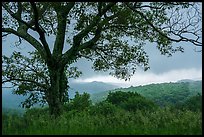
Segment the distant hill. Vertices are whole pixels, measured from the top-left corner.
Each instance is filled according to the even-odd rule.
[[[189,98],[190,97],[196,95],[198,93],[202,94],[202,81],[181,82],[171,83],[153,84],[142,86],[133,87],[125,88],[119,88],[118,86],[101,82],[99,82],[93,81],[95,82],[81,83],[70,83],[70,87],[69,92],[70,98],[74,97],[76,90],[80,93],[86,92],[90,94],[93,102],[94,103],[101,101],[106,98],[108,94],[110,91],[112,92],[120,90],[126,92],[126,91],[130,91],[137,92],[143,96],[148,98],[160,105],[164,105],[167,103],[174,104],[178,102],[182,102]],[[2,89],[2,108],[4,108],[4,110],[9,109],[23,109],[19,107],[20,103],[20,102],[24,101],[26,97],[19,95],[12,94],[12,89]]]
[[[128,88],[121,88],[98,93],[94,94],[91,96],[92,100],[95,103],[104,100],[107,96],[109,92],[122,91],[126,92],[129,91],[136,92],[147,98],[152,100],[156,103],[161,106],[164,106],[170,104],[170,105],[174,105],[178,103],[181,103],[185,101],[190,97],[197,95],[198,93],[202,94],[202,81],[191,81],[186,82],[179,82],[171,83],[173,82],[167,83],[155,84],[151,84],[147,85],[134,87],[132,86]]]
[[[5,113],[17,113],[21,114],[26,110],[21,107],[20,106],[22,101],[23,101],[27,98],[24,96],[12,94],[12,89],[3,88],[2,91],[2,112]]]
[[[69,95],[71,99],[72,98],[73,98],[75,94],[76,90],[77,91],[80,93],[86,92],[90,94],[91,95],[95,93],[98,93],[109,90],[114,90],[112,89],[118,88],[118,86],[101,82],[93,81],[95,82],[79,83],[70,83]],[[20,95],[12,94],[12,89],[4,88],[2,90],[2,106],[4,109],[4,111],[10,109],[15,110],[24,110],[19,106],[21,102],[25,100],[27,98],[24,96]]]
[[[69,94],[71,98],[74,97],[76,91],[78,91],[80,93],[86,92],[90,94],[91,95],[97,93],[99,93],[105,91],[112,90],[120,87],[118,86],[102,82],[93,81],[93,82],[77,83],[70,83],[70,85]]]
[[[182,82],[194,82],[194,80],[188,79],[184,79],[176,81],[179,83]]]
[[[181,109],[187,109],[191,111],[198,111],[202,112],[202,95],[198,94],[199,95],[193,96],[188,99],[183,103],[179,104],[177,104],[176,108]]]
[[[4,108],[17,109],[21,108],[20,105],[20,103],[26,99],[26,97],[21,95],[17,95],[12,93],[12,89],[3,88],[2,91],[2,107]]]

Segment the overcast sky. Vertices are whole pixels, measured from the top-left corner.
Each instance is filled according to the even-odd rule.
[[[183,43],[184,51],[184,53],[176,52],[172,57],[168,57],[160,54],[159,50],[155,49],[155,44],[146,44],[145,48],[149,56],[149,62],[150,68],[149,70],[144,72],[143,70],[138,69],[138,70],[134,76],[130,79],[130,81],[119,80],[115,78],[104,73],[94,73],[94,72],[91,68],[91,63],[88,63],[84,61],[79,61],[77,65],[83,70],[84,74],[81,78],[77,79],[76,82],[82,82],[101,81],[106,82],[117,83],[125,87],[130,86],[135,86],[148,84],[153,83],[174,82],[175,82],[182,79],[188,79],[201,80],[202,78],[202,52],[194,52],[195,48],[193,45],[189,44]],[[198,47],[197,47],[196,49],[202,49]]]
[[[78,60],[74,65],[78,67],[83,73],[81,77],[70,82],[86,82],[99,81],[118,84],[124,87],[141,85],[153,83],[174,82],[183,79],[189,79],[202,80],[202,52],[195,52],[195,49],[199,51],[203,47],[196,47],[189,43],[181,42],[183,43],[174,43],[173,46],[182,46],[184,49],[184,53],[176,52],[172,57],[168,57],[160,54],[160,50],[156,49],[156,44],[147,43],[144,47],[149,57],[149,63],[150,69],[147,71],[140,70],[136,71],[135,75],[131,77],[130,81],[126,81],[117,79],[109,75],[108,76],[108,72],[95,72],[92,68],[92,62],[88,62],[87,60],[83,59]],[[10,56],[13,51],[19,51],[26,55],[29,51],[33,51],[34,49],[30,44],[26,42],[22,42],[19,49],[14,46],[15,41],[19,39],[15,35],[10,35],[5,39],[3,39],[2,44],[2,54],[5,55]],[[55,38],[51,37],[48,37],[47,40],[52,52],[52,50]],[[35,32],[29,32],[37,38],[40,38]]]
[[[160,50],[156,49],[156,44],[147,43],[144,47],[149,57],[149,61],[150,69],[144,72],[143,70],[138,69],[135,75],[131,77],[130,81],[119,80],[112,76],[108,75],[108,72],[95,72],[92,68],[92,62],[82,59],[79,60],[73,65],[78,67],[83,73],[80,78],[71,80],[71,82],[88,82],[97,81],[106,82],[110,83],[117,84],[123,87],[143,85],[153,83],[174,82],[178,80],[185,79],[197,79],[202,80],[202,52],[195,52],[195,50],[201,50],[201,47],[196,47],[191,44],[186,43],[177,43],[173,46],[180,45],[184,48],[184,53],[176,52],[172,57],[168,57],[160,54]],[[2,51],[3,55],[10,56],[13,51],[19,51],[26,55],[28,51],[35,50],[28,42],[24,42],[20,45],[20,49],[15,47],[14,44],[17,39],[17,37],[13,35],[9,35],[6,39],[2,41]],[[53,43],[53,38],[47,38],[49,44],[52,45]]]

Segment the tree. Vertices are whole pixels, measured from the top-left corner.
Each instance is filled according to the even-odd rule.
[[[110,74],[120,78],[128,80],[135,72],[138,65],[145,70],[149,69],[148,62],[148,56],[143,49],[143,45],[148,41],[158,43],[157,47],[162,53],[170,56],[177,51],[183,51],[183,47],[173,47],[171,43],[185,41],[198,46],[202,46],[201,37],[201,15],[199,7],[199,3],[177,2],[151,2],[147,3],[137,2],[111,2],[107,3],[103,2],[16,2],[2,2],[2,37],[13,34],[19,38],[18,45],[24,40],[36,49],[37,60],[43,61],[39,63],[39,67],[37,63],[32,66],[32,61],[27,59],[22,56],[26,61],[28,66],[21,65],[17,61],[18,67],[11,66],[9,69],[9,61],[13,62],[20,54],[15,53],[10,59],[4,57],[6,65],[3,66],[3,83],[10,82],[24,93],[35,90],[39,91],[44,94],[44,99],[48,104],[50,109],[50,113],[56,116],[60,114],[62,110],[62,105],[66,101],[62,99],[66,97],[68,78],[65,72],[76,61],[81,58],[85,58],[92,61],[94,70],[99,71],[110,71]],[[54,47],[52,51],[46,40],[47,36],[55,36]],[[31,31],[37,33],[39,37],[31,36]],[[33,72],[24,74],[20,72],[31,71]],[[19,72],[19,76],[14,74],[14,72]],[[22,69],[23,66],[30,70]],[[135,44],[129,45],[130,41]],[[39,69],[44,67],[45,71]]]
[[[121,91],[117,91],[115,92],[110,92],[107,97],[106,100],[106,101],[111,103],[124,109],[129,111],[144,110],[152,110],[156,108],[157,107],[155,103],[148,99],[147,99],[136,92],[130,92],[132,91],[125,92]]]
[[[79,92],[76,92],[75,96],[72,100],[71,98],[71,101],[69,102],[70,103],[65,105],[69,107],[68,110],[74,110],[81,111],[85,110],[89,107],[90,107],[92,103],[90,98],[90,94],[89,94],[85,92],[83,94],[79,94]]]
[[[176,108],[184,110],[188,109],[186,110],[194,111],[194,112],[198,111],[202,112],[202,96],[199,92],[198,94],[189,98],[184,102],[180,103],[177,104]]]

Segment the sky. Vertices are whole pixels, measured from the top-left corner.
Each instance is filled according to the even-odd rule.
[[[149,84],[154,83],[175,82],[182,79],[187,79],[202,80],[202,52],[195,52],[195,50],[201,50],[201,47],[196,47],[191,44],[182,42],[184,43],[174,43],[173,46],[180,45],[185,48],[183,53],[179,52],[174,53],[173,56],[169,57],[162,55],[158,49],[155,48],[156,44],[147,43],[144,47],[149,57],[149,63],[150,69],[146,71],[139,69],[136,72],[131,78],[130,81],[121,80],[114,77],[108,74],[108,72],[95,72],[92,68],[92,62],[88,61],[85,59],[81,59],[76,62],[73,66],[77,66],[82,73],[82,76],[76,79],[72,79],[69,81],[76,83],[92,82],[95,81],[104,82],[122,86],[123,87],[136,86]],[[35,50],[29,43],[25,42],[22,43],[19,48],[15,48],[14,44],[17,39],[17,37],[13,35],[9,35],[6,39],[2,41],[2,54],[5,55],[10,56],[13,51],[19,51],[26,55],[28,51]],[[47,38],[49,46],[53,44],[53,38]]]
[[[154,83],[175,82],[179,80],[185,79],[202,80],[202,52],[196,52],[194,51],[195,47],[189,44],[185,44],[184,51],[184,53],[176,53],[172,55],[174,56],[168,57],[160,54],[159,50],[156,49],[154,44],[149,44],[145,46],[146,50],[146,51],[149,56],[149,63],[150,69],[146,71],[139,69],[135,72],[137,73],[131,77],[130,81],[128,81],[120,80],[107,74],[108,73],[94,73],[94,72],[91,68],[91,63],[86,63],[83,61],[79,61],[79,68],[82,68],[82,70],[86,70],[88,71],[84,71],[84,75],[80,78],[76,79],[75,82],[86,82],[99,81],[112,83],[120,85],[123,87],[125,87],[143,85]]]
[[[136,86],[149,84],[153,83],[174,82],[183,79],[187,79],[202,80],[202,52],[195,52],[195,49],[199,51],[203,47],[196,47],[189,43],[182,42],[178,43],[173,43],[173,46],[181,46],[185,49],[183,53],[179,52],[174,53],[173,56],[169,57],[162,55],[158,49],[156,49],[156,43],[148,43],[143,47],[147,53],[149,57],[149,63],[150,69],[144,72],[143,70],[138,69],[135,74],[131,77],[130,81],[121,80],[109,75],[108,72],[95,72],[92,68],[92,62],[82,59],[79,60],[73,65],[78,67],[81,72],[83,73],[81,77],[76,79],[71,79],[70,82],[78,83],[91,82],[95,81],[104,82],[120,85],[121,87]],[[15,41],[19,39],[15,35],[10,35],[6,37],[8,38],[2,40],[2,54],[5,55],[10,56],[13,51],[18,51],[23,53],[21,54],[26,54],[30,51],[33,51],[34,49],[30,44],[26,42],[22,42],[19,49],[14,46]],[[53,36],[47,37],[47,41],[50,47],[52,51],[54,41]],[[35,37],[40,37],[35,33],[30,31]]]

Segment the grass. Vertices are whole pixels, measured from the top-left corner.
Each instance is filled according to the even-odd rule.
[[[109,114],[105,115],[98,113],[93,113],[88,109],[79,112],[75,110],[64,112],[61,116],[56,119],[52,119],[47,112],[38,109],[31,111],[23,116],[13,115],[2,115],[2,134],[5,135],[69,135],[202,135],[202,112],[194,112],[187,110],[183,111],[179,110],[172,110],[168,108],[160,108],[154,111],[142,111],[140,110],[133,112],[126,111],[122,109],[117,109],[113,114]]]

